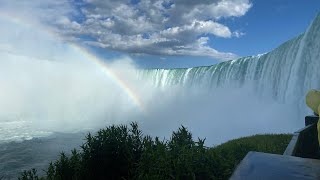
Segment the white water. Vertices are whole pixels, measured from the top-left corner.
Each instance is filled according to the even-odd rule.
[[[0,141],[6,141],[26,139],[39,136],[46,136],[53,132],[70,132],[88,130],[114,123],[126,123],[132,121],[138,121],[146,134],[156,135],[161,137],[168,136],[182,124],[188,127],[196,137],[206,137],[209,144],[218,144],[230,139],[260,133],[272,133],[291,132],[303,126],[303,116],[308,113],[303,101],[305,92],[312,88],[320,88],[319,73],[320,20],[319,15],[305,33],[285,43],[271,52],[263,55],[242,58],[212,66],[186,69],[174,69],[138,70],[139,81],[135,79],[134,68],[130,63],[120,61],[111,67],[120,74],[131,86],[135,90],[145,109],[142,114],[118,85],[107,77],[98,67],[88,63],[84,54],[71,48],[67,43],[41,30],[36,30],[31,26],[23,26],[10,21],[2,20],[0,30],[5,38],[0,41],[0,86]]]
[[[41,171],[51,160],[55,160],[58,153],[62,150],[69,151],[82,142],[83,133],[74,135],[66,134],[54,134],[54,132],[70,132],[91,130],[115,123],[126,123],[137,120],[145,134],[167,137],[182,124],[190,129],[195,137],[206,138],[207,145],[218,144],[231,139],[254,134],[292,132],[303,126],[304,115],[309,113],[304,104],[304,96],[306,91],[313,88],[320,89],[320,17],[319,15],[305,33],[285,43],[271,52],[262,55],[242,58],[212,66],[184,69],[176,69],[136,70],[128,58],[111,65],[112,70],[118,73],[136,93],[144,107],[143,112],[136,106],[119,85],[104,73],[101,68],[91,63],[82,51],[78,51],[57,36],[51,34],[35,25],[25,25],[0,18],[0,158],[0,177],[15,177],[22,170],[34,167]],[[41,140],[27,141],[20,143],[1,143],[11,141],[18,141],[47,136]],[[137,73],[140,80],[135,79]],[[37,152],[36,158],[33,152]]]
[[[111,77],[107,74],[103,68],[92,62],[86,53],[64,41],[59,37],[49,32],[44,28],[38,25],[30,24],[24,24],[6,19],[0,18],[0,133],[0,143],[3,142],[28,139],[50,135],[54,132],[66,132],[85,131],[103,127],[108,124],[113,123],[120,123],[126,113],[132,116],[140,112],[121,86]],[[134,73],[129,69],[133,69],[126,57],[122,59],[118,59],[117,63],[110,64],[110,68],[121,76],[125,76],[127,81],[130,81],[134,86]]]
[[[307,91],[311,89],[320,89],[320,83],[320,14],[310,26],[305,33],[283,44],[269,53],[256,56],[246,57],[231,61],[221,63],[216,65],[205,67],[198,67],[186,69],[158,69],[144,70],[139,72],[140,78],[151,81],[154,85],[163,89],[167,89],[173,86],[182,86],[187,88],[194,87],[204,89],[208,89],[212,94],[222,89],[231,89],[244,88],[248,91],[253,92],[252,96],[257,95],[263,101],[267,99],[282,104],[296,104],[298,109],[292,109],[292,111],[299,111],[300,116],[291,122],[297,125],[298,121],[302,121],[305,114],[310,112],[305,106],[304,97]],[[225,96],[229,96],[226,92]]]

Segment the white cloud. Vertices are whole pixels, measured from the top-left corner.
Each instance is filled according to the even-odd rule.
[[[232,30],[220,21],[225,18],[241,17],[250,9],[252,5],[249,0],[143,0],[133,3],[129,0],[84,0],[80,3],[73,0],[36,0],[24,1],[0,0],[1,5],[0,10],[5,10],[29,18],[37,19],[51,27],[69,40],[78,39],[84,36],[89,37],[90,40],[84,40],[86,44],[130,53],[143,54],[166,55],[180,55],[209,56],[222,60],[226,60],[237,56],[235,54],[216,51],[209,37],[214,36],[224,38],[241,37],[246,33],[236,30]]]
[[[234,31],[232,34],[233,36],[238,38],[245,35],[245,33],[240,31]]]
[[[5,13],[3,12],[9,13],[13,16],[17,15],[22,17],[26,19],[36,19],[41,21],[42,22],[53,23],[53,24],[57,22],[59,20],[64,17],[69,17],[78,15],[78,13],[75,8],[75,4],[72,4],[71,1],[67,0],[31,0],[27,1],[13,0],[0,0],[0,9],[1,13]]]

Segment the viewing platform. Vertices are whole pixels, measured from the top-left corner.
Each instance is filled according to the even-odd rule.
[[[320,179],[320,153],[318,141],[317,124],[319,117],[317,116],[305,116],[305,127],[301,129],[294,133],[292,138],[283,155],[270,154],[266,153],[256,152],[249,152],[241,162],[236,169],[230,179],[233,180],[258,180],[269,179],[275,180],[282,179],[280,180],[288,179],[292,180],[311,179]]]

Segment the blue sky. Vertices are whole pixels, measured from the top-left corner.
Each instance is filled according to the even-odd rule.
[[[101,0],[31,0],[27,1],[9,0],[0,0],[0,11],[36,21],[48,27],[61,36],[64,40],[79,44],[86,47],[99,56],[106,59],[116,59],[123,56],[130,56],[140,67],[149,68],[164,68],[187,67],[209,65],[244,56],[259,54],[270,51],[282,43],[304,32],[313,19],[320,10],[320,1],[316,0],[212,0]]]
[[[259,54],[268,52],[275,48],[286,41],[304,32],[318,13],[320,13],[320,1],[316,0],[310,0],[306,1],[300,0],[256,0],[252,1],[253,7],[243,16],[238,18],[226,19],[225,21],[229,27],[242,30],[246,34],[238,38],[221,38],[213,36],[210,45],[219,50],[234,53],[241,57]],[[146,60],[141,61],[147,65],[145,66],[176,67],[189,67],[207,65],[213,64],[219,62],[212,58],[204,57],[189,57],[167,57],[167,60],[160,60],[153,62]]]
[[[314,18],[320,11],[320,1],[316,0],[310,0],[306,1],[300,0],[270,0],[266,1],[260,0],[254,0],[252,8],[242,17],[231,20],[227,20],[230,27],[238,28],[242,28],[246,34],[240,38],[225,39],[217,38],[213,40],[212,45],[219,49],[232,52],[240,56],[245,56],[257,54],[270,51],[279,45],[288,40],[304,32],[310,24]]]

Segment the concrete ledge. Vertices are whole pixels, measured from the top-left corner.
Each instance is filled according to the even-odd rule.
[[[279,180],[290,179],[290,180],[313,179],[320,179],[320,160],[303,158],[296,157],[263,153],[255,152],[249,152],[239,165],[232,175],[231,180],[268,180],[266,179]]]

